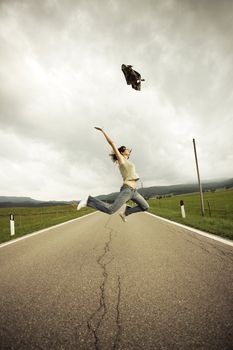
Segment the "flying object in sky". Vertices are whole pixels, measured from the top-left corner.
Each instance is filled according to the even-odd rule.
[[[122,70],[126,80],[127,84],[132,86],[133,89],[140,91],[141,89],[141,81],[145,81],[146,80],[142,79],[140,74],[136,71],[131,68],[133,67],[132,65],[128,65],[122,64],[121,69]]]

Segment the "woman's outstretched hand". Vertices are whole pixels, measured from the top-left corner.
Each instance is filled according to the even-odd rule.
[[[99,127],[93,127],[96,129],[103,132],[103,129]]]
[[[104,128],[97,127],[93,127],[96,129],[102,132],[106,139],[109,144],[113,147],[114,147],[114,153],[115,151],[115,147],[113,142],[103,129]]]

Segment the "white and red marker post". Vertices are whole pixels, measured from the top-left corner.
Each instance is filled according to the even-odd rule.
[[[182,218],[185,218],[186,216],[185,212],[184,201],[182,200],[180,200],[180,205]]]
[[[15,235],[15,226],[14,215],[12,214],[10,214],[10,232],[11,236]]]

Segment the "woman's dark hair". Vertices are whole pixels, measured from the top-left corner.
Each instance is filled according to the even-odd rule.
[[[118,160],[114,152],[108,155],[110,156],[112,161],[113,161],[115,164]],[[122,154],[126,149],[126,147],[124,146],[122,146],[118,148],[118,151]]]

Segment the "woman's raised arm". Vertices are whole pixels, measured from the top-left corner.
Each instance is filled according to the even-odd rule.
[[[114,143],[102,128],[98,127],[96,127],[94,128],[102,132],[105,137],[107,141],[111,146],[120,164],[124,158],[117,148]]]

